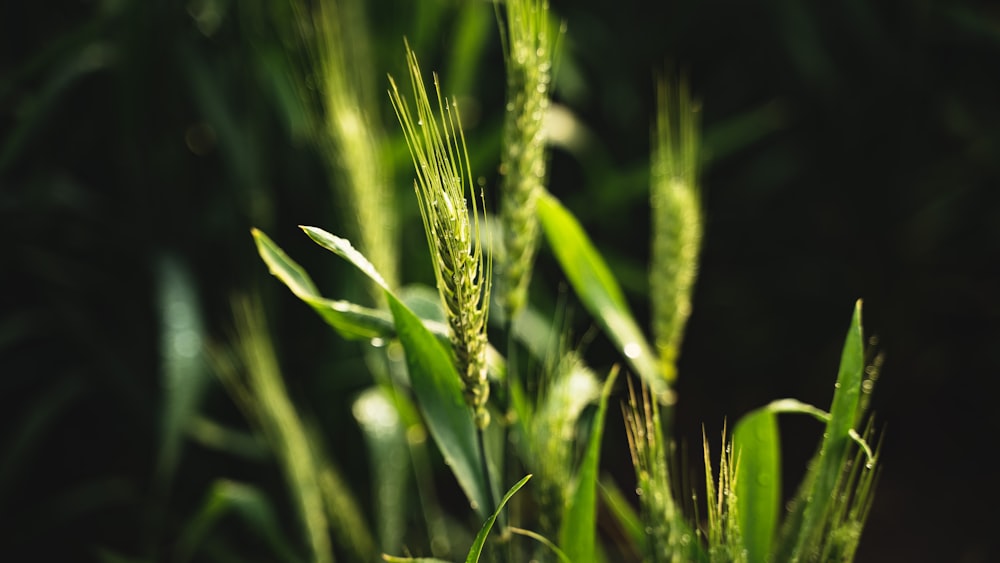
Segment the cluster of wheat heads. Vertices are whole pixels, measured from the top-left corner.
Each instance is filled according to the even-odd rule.
[[[649,263],[652,342],[631,313],[617,279],[573,213],[547,190],[546,121],[559,36],[565,32],[544,0],[509,0],[496,6],[507,76],[500,165],[498,228],[490,230],[484,187],[474,184],[458,102],[443,95],[436,73],[430,94],[414,50],[403,41],[408,80],[389,79],[389,98],[412,158],[415,193],[437,288],[436,303],[418,302],[401,290],[391,241],[383,235],[395,230],[391,207],[369,191],[382,180],[370,170],[380,153],[369,134],[352,141],[358,127],[375,127],[362,91],[344,78],[352,67],[342,25],[305,26],[308,21],[336,21],[342,7],[332,2],[293,3],[300,24],[293,35],[314,52],[326,132],[316,138],[337,159],[356,210],[359,247],[318,227],[302,227],[310,238],[356,267],[373,291],[372,306],[324,297],[308,274],[259,229],[253,232],[259,253],[271,272],[345,338],[374,343],[383,354],[402,353],[402,361],[372,372],[372,388],[356,402],[357,419],[367,437],[375,475],[374,532],[364,526],[365,517],[343,517],[358,506],[314,432],[281,398],[284,391],[266,378],[239,379],[230,368],[229,386],[281,454],[315,560],[332,560],[334,549],[326,539],[328,527],[347,555],[362,560],[379,551],[389,561],[479,560],[610,561],[629,556],[644,561],[851,561],[871,503],[878,459],[864,395],[871,391],[872,361],[867,357],[858,301],[846,337],[832,403],[828,411],[785,398],[745,414],[724,437],[716,472],[705,440],[704,506],[692,491],[679,491],[669,419],[684,328],[691,311],[704,223],[699,180],[698,109],[684,80],[661,79],[650,156],[651,255]],[[579,300],[620,353],[621,365],[599,374],[532,305],[529,288],[535,255],[544,240]],[[787,510],[781,496],[781,451],[776,417],[785,413],[812,416],[824,427],[817,453]],[[638,497],[629,500],[600,471],[602,437],[608,404],[622,372],[629,392],[623,408]],[[428,473],[428,447],[441,455],[481,528],[449,523]],[[612,543],[598,531],[598,514],[603,510],[614,518],[623,536]],[[412,474],[416,495],[388,486],[390,462],[396,483]],[[422,518],[426,542],[415,541],[413,514]],[[513,361],[515,349],[535,356],[535,363]],[[366,217],[380,216],[373,232],[365,234]],[[431,437],[430,441],[398,439],[405,434]],[[491,327],[508,337],[490,342]],[[387,555],[406,552],[423,556],[415,558]],[[494,281],[501,297],[492,301]]]

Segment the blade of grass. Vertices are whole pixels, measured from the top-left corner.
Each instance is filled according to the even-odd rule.
[[[330,523],[325,514],[316,456],[317,446],[311,440],[304,423],[286,388],[276,354],[271,341],[259,299],[242,298],[234,301],[233,308],[236,321],[235,356],[218,353],[212,357],[219,377],[248,417],[260,427],[282,466],[288,487],[293,495],[305,542],[310,548],[311,556],[317,563],[335,561],[329,534]],[[361,519],[360,510],[349,516]]]
[[[662,402],[669,404],[673,402],[668,380],[663,376],[650,346],[631,314],[621,289],[604,260],[595,248],[575,217],[551,194],[541,193],[538,202],[538,214],[548,242],[570,283],[586,308],[595,318],[638,375],[646,382],[654,396]]]
[[[475,510],[482,516],[490,509],[492,496],[481,468],[475,427],[471,411],[464,399],[462,385],[448,352],[424,327],[418,318],[388,290],[386,294],[395,319],[399,337],[404,346],[412,387],[427,421],[428,428]]]
[[[390,563],[452,563],[445,560],[434,558],[419,558],[397,557],[385,554],[383,554],[383,559]]]
[[[211,486],[196,514],[189,518],[177,542],[172,562],[182,563],[194,557],[205,538],[222,518],[231,513],[241,518],[256,535],[263,540],[279,561],[302,561],[279,531],[282,527],[269,500],[258,488],[251,485],[220,479]]]
[[[736,425],[733,435],[733,442],[739,466],[736,485],[739,526],[749,563],[765,562],[769,556],[781,508],[781,453],[776,414],[765,409],[760,409],[747,414]]]
[[[648,552],[648,538],[641,520],[640,516],[615,483],[605,477],[599,483],[600,491],[605,504],[610,508],[611,513],[615,516],[632,545],[637,555]]]
[[[564,514],[560,542],[570,560],[576,562],[594,561],[596,550],[597,494],[598,473],[605,418],[608,400],[619,370],[617,364],[609,374],[604,384],[584,457],[578,472],[575,490],[568,499],[569,503]]]
[[[352,412],[364,435],[369,454],[370,466],[373,472],[375,521],[381,550],[386,552],[396,550],[402,546],[405,529],[404,515],[407,504],[407,476],[410,470],[407,463],[401,462],[408,457],[405,433],[401,419],[390,397],[380,387],[376,386],[361,393],[353,403]]]
[[[466,559],[466,563],[477,563],[481,555],[482,549],[495,521],[506,504],[513,495],[525,485],[532,475],[528,474],[510,488],[500,501],[496,509],[493,513],[484,523],[476,537],[468,554]]]
[[[509,529],[511,533],[528,537],[537,541],[546,547],[558,557],[561,563],[572,563],[572,560],[550,540],[542,535],[532,531],[520,528],[510,527]]]
[[[838,376],[825,433],[818,461],[819,465],[808,496],[809,501],[804,509],[802,524],[794,553],[805,559],[813,546],[820,542],[834,501],[832,496],[841,478],[858,413],[864,367],[864,346],[861,316],[862,301],[857,300],[843,348]]]
[[[161,338],[160,347],[164,395],[160,445],[156,470],[157,485],[163,492],[167,490],[180,457],[186,432],[197,414],[201,399],[211,378],[203,354],[202,345],[205,330],[195,285],[188,268],[173,256],[163,256],[158,265],[158,302],[161,325]]]

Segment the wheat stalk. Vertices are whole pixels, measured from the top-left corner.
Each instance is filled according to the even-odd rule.
[[[485,204],[482,192],[477,200],[473,192],[467,149],[456,102],[442,98],[437,74],[433,75],[440,122],[435,117],[415,55],[407,44],[407,59],[416,108],[416,118],[390,75],[390,96],[403,130],[416,170],[415,190],[430,250],[438,288],[450,327],[450,337],[457,368],[464,384],[466,400],[474,412],[477,426],[484,429],[489,423],[489,414],[486,408],[489,392],[486,357],[487,343],[486,329],[491,287],[492,259],[484,254],[480,237],[480,212],[485,216]],[[466,191],[472,196],[472,205],[467,204]]]

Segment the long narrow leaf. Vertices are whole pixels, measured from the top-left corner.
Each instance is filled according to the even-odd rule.
[[[269,547],[273,556],[280,560],[292,562],[300,560],[281,531],[282,528],[269,499],[255,486],[227,480],[221,479],[213,483],[198,510],[187,522],[177,541],[173,560],[181,563],[190,560],[196,555],[203,543],[222,518],[231,513],[241,518],[250,530]]]
[[[308,274],[264,233],[256,228],[251,231],[259,253],[271,273],[281,281],[301,300],[309,305],[345,339],[367,339],[390,336],[395,331],[390,316],[383,312],[363,307],[344,301],[336,301],[323,298]]]
[[[648,547],[648,537],[640,517],[635,507],[626,499],[624,494],[612,480],[604,478],[599,482],[601,495],[604,502],[608,507],[611,513],[618,521],[624,534],[636,551],[636,556],[641,553],[647,553]]]
[[[198,410],[203,396],[211,379],[202,350],[205,333],[204,323],[195,285],[189,268],[176,257],[164,255],[158,265],[158,301],[161,323],[161,348],[163,383],[162,431],[157,466],[157,480],[160,487],[167,488],[181,456],[185,434]]]
[[[399,338],[404,347],[412,387],[427,421],[428,429],[472,504],[482,518],[491,507],[491,497],[479,461],[479,450],[476,438],[476,431],[471,412],[463,397],[461,382],[449,354],[413,313],[390,292],[385,291],[395,320]]]
[[[549,244],[569,281],[583,304],[595,318],[635,371],[649,386],[655,397],[663,397],[670,391],[666,374],[661,373],[651,347],[631,315],[621,289],[606,263],[591,242],[575,217],[551,194],[542,193],[538,201],[538,214]]]
[[[491,495],[480,462],[480,453],[471,412],[464,400],[461,381],[449,353],[436,336],[429,331],[421,320],[390,290],[372,264],[346,240],[315,227],[301,227],[314,241],[348,261],[384,289],[394,321],[397,336],[404,347],[411,384],[431,434],[473,507],[481,517],[485,517],[491,508]]]
[[[598,472],[605,417],[609,397],[618,373],[617,365],[610,373],[604,384],[585,454],[578,473],[575,490],[569,499],[569,504],[564,515],[560,541],[563,549],[570,560],[576,562],[594,561],[596,550],[597,491]]]
[[[769,556],[781,508],[781,455],[776,413],[765,408],[748,413],[737,423],[733,435],[734,448],[737,453],[738,467],[736,490],[739,523],[741,535],[750,563],[764,563]]]
[[[434,558],[416,558],[398,557],[384,554],[383,559],[390,563],[452,563],[445,560]]]
[[[499,503],[496,509],[484,523],[476,537],[468,554],[466,559],[466,563],[477,563],[481,555],[482,549],[495,521],[506,504],[509,500],[533,475],[528,474],[508,490]]]
[[[260,255],[272,274],[285,284],[297,297],[315,310],[341,337],[351,340],[370,340],[376,338],[392,338],[396,336],[395,326],[391,314],[385,311],[364,307],[348,301],[327,299],[322,296],[307,273],[265,234],[254,228],[252,232]],[[502,380],[506,370],[504,358],[491,346],[487,349],[487,364],[491,378]],[[449,345],[449,329],[445,323],[432,319],[423,319],[424,326],[443,344]]]
[[[862,301],[858,300],[855,305],[850,326],[846,336],[830,412],[819,457],[817,471],[811,485],[811,491],[807,498],[811,499],[804,508],[802,527],[796,543],[796,553],[805,557],[824,530],[833,500],[832,496],[841,477],[851,441],[859,407],[864,366],[864,350],[861,317]]]

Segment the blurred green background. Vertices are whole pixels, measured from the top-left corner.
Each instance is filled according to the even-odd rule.
[[[750,409],[784,396],[826,406],[854,299],[864,298],[866,331],[878,335],[887,359],[874,397],[874,414],[886,430],[882,476],[857,560],[995,562],[999,557],[992,447],[999,428],[992,385],[1000,371],[1000,11],[991,2],[716,1],[696,2],[551,2],[567,27],[556,78],[555,101],[588,129],[552,152],[551,189],[581,220],[619,275],[640,321],[646,323],[647,173],[655,71],[683,68],[702,107],[706,161],[703,183],[707,223],[702,268],[680,367],[677,433],[692,447]],[[64,0],[45,3],[5,2],[0,13],[0,411],[0,561],[87,560],[103,550],[138,559],[168,555],[217,478],[252,483],[268,494],[287,533],[293,526],[279,468],[249,436],[243,416],[193,352],[203,342],[226,342],[232,326],[230,300],[234,293],[261,292],[291,394],[325,431],[334,460],[365,499],[369,485],[363,443],[348,406],[368,381],[359,344],[342,341],[268,273],[254,250],[249,228],[260,227],[314,275],[326,296],[366,300],[357,276],[298,232],[298,223],[343,233],[345,206],[307,132],[309,124],[286,79],[291,68],[266,2]],[[378,90],[387,87],[386,73],[404,77],[403,35],[463,105],[474,170],[494,189],[505,81],[493,8],[484,2],[375,0],[365,4],[374,40],[370,73]],[[407,158],[386,94],[379,105],[390,139],[401,222],[404,282],[431,283]],[[796,482],[820,430],[810,419],[785,418],[789,481]],[[552,257],[542,248],[533,290],[544,305],[566,292]],[[623,431],[608,427],[603,468],[627,483],[631,473]],[[610,346],[598,335],[586,351],[595,366],[615,362]],[[590,328],[585,312],[567,296],[577,339]],[[202,392],[179,398],[174,384],[195,377]],[[244,432],[214,444],[211,422]],[[163,423],[183,414],[186,435],[173,438]],[[213,535],[238,534],[241,525],[227,519]]]

